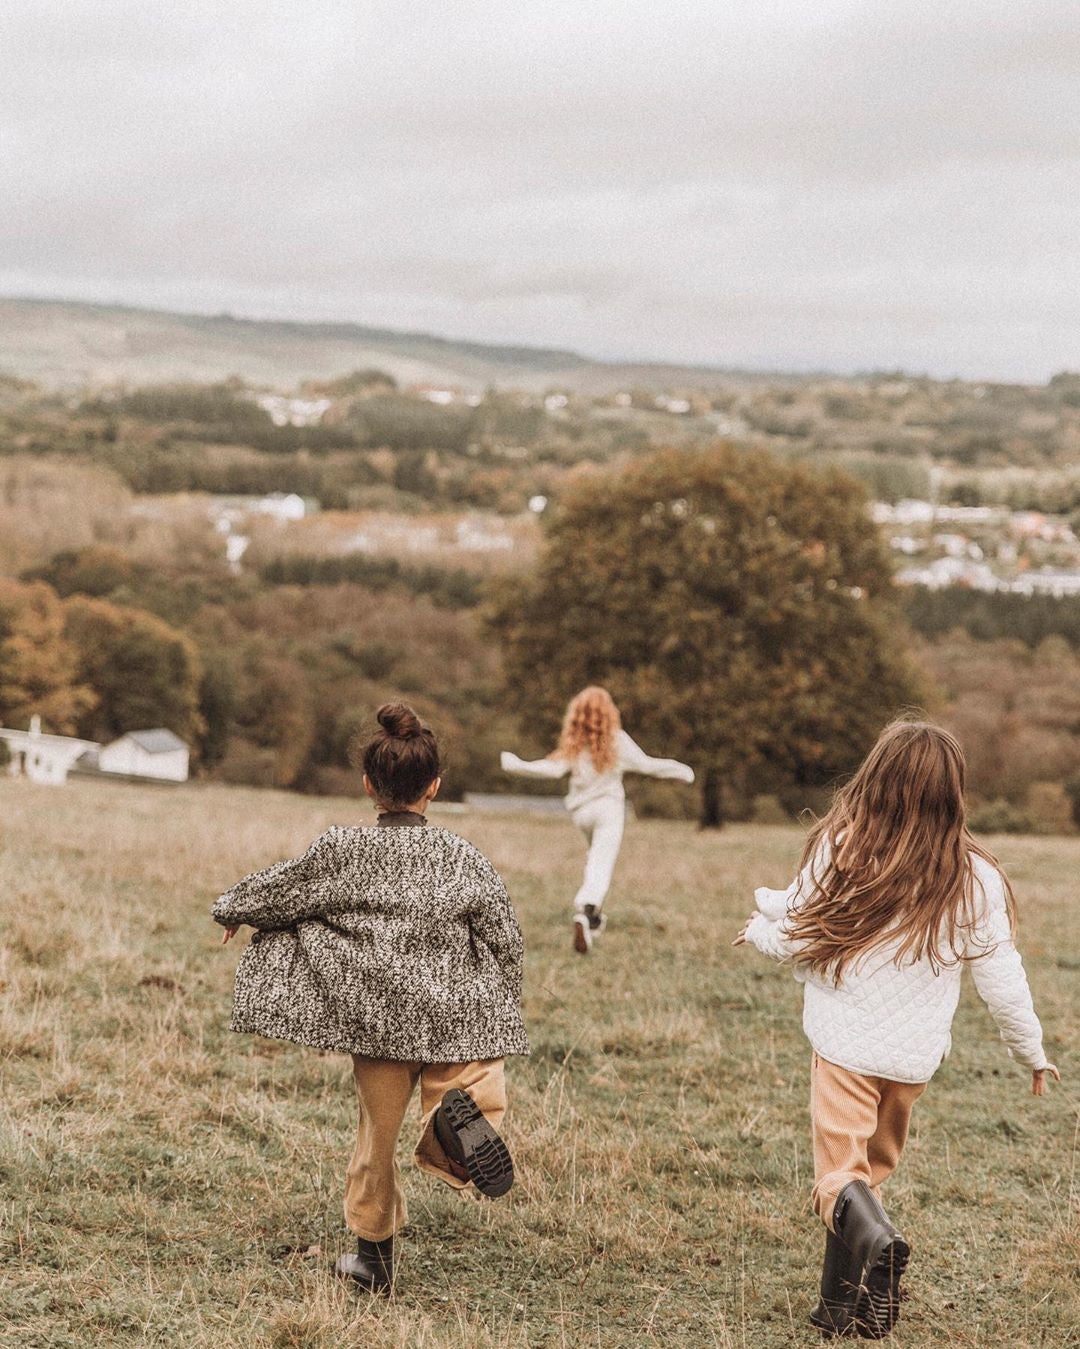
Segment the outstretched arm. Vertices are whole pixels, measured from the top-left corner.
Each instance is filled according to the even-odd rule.
[[[971,969],[977,990],[990,1011],[1009,1050],[1036,1073],[1046,1071],[1047,1060],[1043,1047],[1042,1027],[1034,1009],[1032,996],[1021,957],[1013,940],[1003,884],[1000,874],[996,870],[991,874],[976,875],[976,900],[981,886],[984,905],[978,924],[968,941],[965,953],[971,961]]]
[[[563,777],[569,771],[570,765],[567,760],[546,758],[527,762],[511,752],[503,751],[500,756],[500,764],[503,771],[512,774],[522,776],[530,776],[554,780]]]
[[[619,767],[624,771],[637,773],[663,779],[672,779],[689,784],[694,781],[694,770],[687,765],[673,759],[654,758],[646,754],[625,731],[620,731],[618,739],[618,753]]]
[[[324,913],[333,899],[329,884],[341,867],[341,853],[337,829],[331,829],[314,841],[303,857],[281,862],[243,878],[215,902],[212,912],[214,920],[229,930],[244,924],[264,930],[287,928],[304,919]]]
[[[828,842],[823,840],[812,858],[785,891],[760,886],[754,891],[757,910],[749,919],[732,945],[752,944],[764,954],[779,960],[790,958],[798,953],[799,944],[790,939],[788,924],[789,917],[808,901],[817,889],[816,877],[821,877],[829,866],[830,851]]]

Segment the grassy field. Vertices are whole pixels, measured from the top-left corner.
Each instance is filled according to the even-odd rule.
[[[602,946],[589,961],[571,954],[566,910],[580,867],[580,843],[562,819],[444,817],[485,849],[507,878],[526,930],[531,1059],[511,1061],[508,1130],[520,1182],[499,1204],[457,1195],[406,1166],[412,1223],[401,1244],[400,1282],[393,1302],[358,1302],[328,1274],[344,1239],[339,1198],[355,1120],[348,1060],[227,1032],[235,947],[222,948],[207,911],[214,896],[243,872],[299,850],[324,826],[367,816],[356,803],[207,787],[171,791],[79,784],[57,791],[2,781],[0,797],[0,1344],[21,1349],[132,1345],[325,1349],[353,1346],[784,1346],[816,1343],[807,1322],[823,1239],[808,1206],[807,1048],[800,1031],[798,990],[788,973],[729,945],[756,883],[785,884],[800,848],[796,830],[738,827],[708,836],[678,824],[638,824],[629,831]],[[1022,902],[1022,940],[1050,1046],[1067,1079],[1046,1101],[1030,1098],[1026,1073],[1009,1061],[986,1014],[967,990],[955,1031],[956,1049],[918,1108],[908,1152],[887,1197],[915,1250],[899,1346],[1080,1346],[1080,1220],[1077,1163],[1078,1091],[1070,1053],[1080,1022],[1080,943],[1075,916],[1080,840],[999,839]]]

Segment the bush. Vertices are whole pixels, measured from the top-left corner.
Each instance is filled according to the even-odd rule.
[[[1044,835],[1058,835],[1073,833],[1075,828],[1070,799],[1065,786],[1056,782],[1036,782],[1031,785],[1025,799],[1025,812],[1030,820],[1032,833]]]
[[[778,797],[772,794],[761,794],[753,798],[750,815],[751,822],[760,825],[783,825],[791,823],[791,819]]]
[[[1029,833],[1032,828],[1031,822],[1027,815],[1005,799],[1000,798],[982,804],[974,808],[969,815],[969,823],[972,830],[977,833]]]
[[[11,761],[11,752],[8,744],[6,740],[0,739],[0,769],[7,768]]]

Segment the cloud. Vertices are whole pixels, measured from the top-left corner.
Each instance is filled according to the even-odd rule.
[[[1080,361],[1080,290],[1075,179],[1080,140],[1080,10],[1067,0],[1026,8],[991,0],[899,7],[889,0],[674,0],[662,7],[633,0],[549,3],[316,0],[200,0],[162,9],[128,0],[71,0],[61,8],[8,0],[0,24],[9,63],[0,101],[0,289],[428,328],[481,338],[576,345],[594,354],[754,365],[849,369],[901,365],[943,373],[1035,378]]]

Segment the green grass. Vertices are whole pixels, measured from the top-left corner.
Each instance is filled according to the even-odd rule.
[[[637,824],[630,830],[610,904],[611,927],[590,961],[571,955],[567,912],[582,860],[579,840],[561,819],[448,817],[504,871],[526,930],[531,1060],[511,1060],[508,1129],[520,1182],[499,1204],[456,1194],[405,1165],[411,1224],[400,1244],[400,1283],[393,1302],[359,1302],[328,1273],[344,1239],[340,1191],[356,1118],[347,1059],[227,1032],[235,947],[223,948],[207,913],[213,897],[243,872],[299,850],[325,825],[359,817],[357,804],[213,787],[165,791],[83,783],[56,791],[3,781],[0,803],[0,1345],[57,1349],[126,1345],[333,1349],[349,1346],[769,1346],[815,1344],[807,1322],[823,1237],[809,1209],[808,1050],[800,1031],[799,991],[787,972],[729,944],[759,883],[785,884],[800,848],[796,830],[738,827],[707,836],[679,824]],[[956,1049],[917,1108],[911,1142],[886,1199],[915,1248],[902,1323],[893,1340],[898,1346],[1080,1346],[1077,1094],[1067,1053],[1080,1017],[1080,952],[1074,902],[1080,840],[998,840],[1022,901],[1022,941],[1050,1047],[1067,1079],[1047,1100],[1036,1101],[968,988],[955,1029]]]

